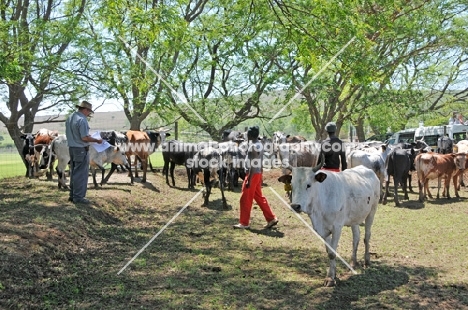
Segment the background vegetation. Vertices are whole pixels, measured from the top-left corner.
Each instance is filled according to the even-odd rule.
[[[0,65],[1,105],[0,118],[19,151],[22,145],[19,135],[21,131],[31,132],[38,112],[65,114],[82,98],[97,98],[96,106],[111,98],[120,103],[128,120],[129,129],[139,129],[152,112],[156,114],[156,125],[170,124],[181,119],[216,140],[225,129],[241,127],[252,121],[261,124],[265,131],[289,129],[294,132],[314,133],[314,139],[322,138],[324,125],[334,119],[340,129],[355,126],[358,139],[363,140],[368,132],[380,133],[402,129],[409,121],[417,124],[422,120],[432,125],[445,123],[452,110],[463,110],[466,105],[467,85],[467,3],[457,0],[383,1],[255,1],[239,0],[234,2],[222,0],[128,1],[119,0],[93,1],[56,0],[45,3],[38,1],[0,1],[0,40],[2,55]]]

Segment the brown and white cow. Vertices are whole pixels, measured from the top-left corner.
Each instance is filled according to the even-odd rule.
[[[52,152],[50,152],[50,147],[51,143],[58,135],[58,131],[54,131],[46,129],[47,128],[42,128],[36,133],[34,143],[34,148],[36,157],[39,163],[39,169],[48,169],[48,172],[46,172],[47,179],[50,180],[52,179],[53,169],[55,159]]]
[[[449,188],[450,186],[450,180],[453,176],[453,183],[456,184],[458,176],[458,170],[462,170],[465,168],[466,154],[464,153],[439,154],[430,152],[431,153],[423,153],[416,156],[415,161],[415,167],[418,175],[419,193],[419,201],[423,202],[426,197],[426,193],[431,198],[433,198],[429,190],[428,181],[432,179],[438,179],[438,187],[437,198],[439,198],[442,177],[444,180],[444,194],[448,198],[450,198]],[[455,185],[455,193],[456,197],[459,197],[458,190]]]
[[[135,167],[135,177],[138,178],[137,160],[140,160],[143,174],[141,182],[144,183],[146,182],[146,177],[148,162],[148,158],[151,151],[151,141],[147,133],[143,131],[134,131],[130,130],[125,133],[128,139],[125,151],[128,159],[128,162],[131,163],[131,159],[130,156],[134,155],[135,157],[134,163]],[[131,179],[131,183],[133,184],[133,180],[134,178],[131,169],[129,171]]]

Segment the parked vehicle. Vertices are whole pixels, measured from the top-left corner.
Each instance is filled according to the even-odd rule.
[[[394,144],[403,143],[411,143],[415,141],[415,134],[416,128],[409,128],[411,129],[407,129],[399,131],[393,134],[388,141],[390,145]]]

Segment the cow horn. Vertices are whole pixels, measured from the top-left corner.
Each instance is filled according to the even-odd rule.
[[[324,164],[325,158],[324,159],[324,155],[325,154],[321,153],[321,158],[319,160],[319,164],[317,166],[313,167],[313,171],[314,173],[321,169]]]

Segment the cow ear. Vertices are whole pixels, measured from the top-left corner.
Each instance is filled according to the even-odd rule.
[[[279,182],[284,183],[286,184],[291,183],[292,177],[292,175],[284,175],[278,178],[278,180]]]
[[[315,175],[315,180],[321,183],[327,178],[327,174],[323,173],[324,172],[320,172]]]

